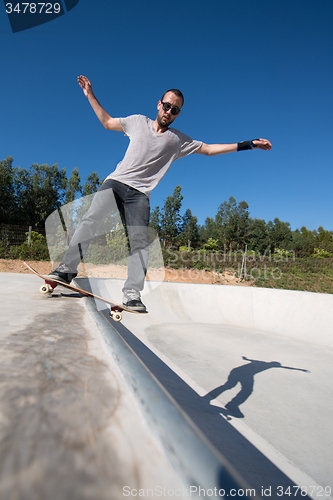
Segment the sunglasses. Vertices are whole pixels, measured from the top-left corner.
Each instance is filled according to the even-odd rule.
[[[163,102],[161,101],[162,106],[164,111],[168,112],[171,108],[171,114],[175,116],[179,114],[180,112],[180,108],[176,107],[178,106],[173,106],[169,103]]]

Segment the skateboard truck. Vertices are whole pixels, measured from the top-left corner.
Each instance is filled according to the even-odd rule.
[[[40,292],[43,294],[51,294],[56,287],[57,285],[57,283],[47,281],[46,279],[45,282],[40,288]]]
[[[122,317],[122,314],[121,314],[124,309],[119,306],[115,305],[117,306],[111,306],[109,314],[110,318],[117,322],[121,321]]]

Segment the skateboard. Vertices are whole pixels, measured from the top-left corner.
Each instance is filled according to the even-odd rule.
[[[125,311],[132,313],[142,314],[143,312],[138,311],[134,311],[114,302],[99,296],[91,292],[82,289],[76,286],[62,282],[62,281],[45,276],[39,273],[28,264],[24,261],[24,265],[33,273],[45,281],[45,282],[40,288],[40,292],[43,294],[52,294],[53,290],[59,285],[60,285],[70,290],[77,292],[81,295],[87,297],[92,297],[100,300],[110,305],[110,311],[109,315],[115,322],[121,321],[122,317],[122,312]]]

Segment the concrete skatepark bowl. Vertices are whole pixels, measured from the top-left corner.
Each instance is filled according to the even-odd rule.
[[[321,499],[330,497],[332,485],[332,413],[333,295],[226,286],[147,282],[143,297],[149,312],[145,315],[123,314],[123,321],[117,324],[110,319],[105,304],[57,289],[53,297],[46,297],[39,293],[40,282],[34,276],[2,273],[0,283],[1,314],[0,475],[0,498],[57,500],[89,498],[121,498],[142,488],[165,487],[181,493],[178,497],[188,498],[188,485],[211,487],[221,484],[251,485],[257,496],[268,496],[272,498],[309,497]],[[122,280],[78,278],[78,285],[106,297],[121,301]],[[247,496],[242,490],[235,498]]]
[[[333,319],[333,296],[326,294],[243,287],[170,283],[153,284],[148,282],[142,297],[150,314],[138,316],[124,313],[122,323],[109,322],[142,360],[151,372],[203,433],[246,480],[260,492],[265,491],[273,497],[288,491],[313,497],[330,496],[333,485],[332,476],[333,451],[331,445],[333,432],[331,418],[333,407],[332,389]],[[122,280],[90,280],[91,289],[117,300],[121,299]],[[107,319],[108,313],[103,304],[95,304]],[[298,491],[295,485],[304,489]]]

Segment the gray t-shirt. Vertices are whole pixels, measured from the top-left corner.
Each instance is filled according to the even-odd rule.
[[[160,181],[167,171],[173,161],[193,153],[201,147],[202,142],[194,140],[174,128],[170,128],[162,134],[157,134],[153,127],[153,121],[145,116],[141,115],[132,115],[124,118],[120,118],[120,122],[125,134],[129,137],[130,143],[123,159],[117,166],[115,171],[106,178],[116,180],[132,187],[144,193],[149,197],[152,190]]]

